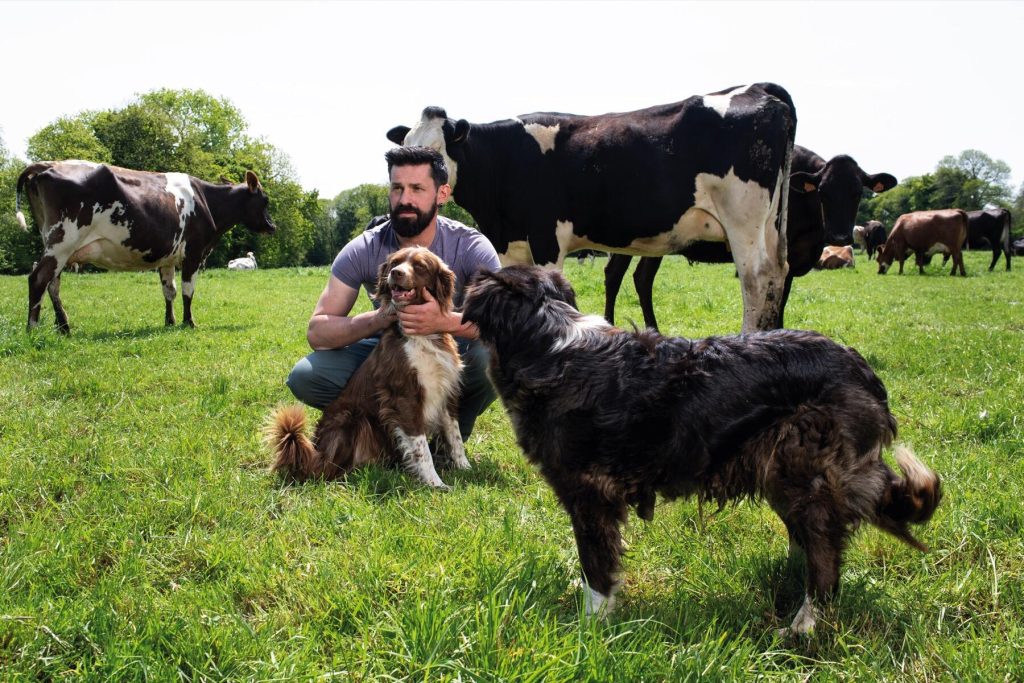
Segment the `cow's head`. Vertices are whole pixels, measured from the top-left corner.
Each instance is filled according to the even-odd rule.
[[[241,223],[254,232],[270,234],[274,232],[276,227],[271,218],[268,210],[269,200],[256,174],[252,170],[246,171],[245,180],[247,195],[243,204],[242,219]]]
[[[826,243],[834,245],[848,245],[852,243],[852,233],[862,193],[862,187],[876,193],[883,192],[897,185],[898,180],[888,173],[866,174],[853,159],[845,154],[831,158],[818,172],[794,172],[790,178],[790,190],[800,193],[817,193],[820,203]]]
[[[470,125],[464,118],[457,121],[450,120],[443,108],[431,106],[424,109],[419,122],[412,128],[405,126],[397,126],[388,131],[387,138],[395,144],[409,146],[421,146],[433,148],[441,153],[445,160],[449,173],[448,185],[454,189],[457,179],[458,161],[461,157],[460,148],[469,134]]]
[[[884,275],[892,264],[895,255],[893,247],[887,242],[883,247],[878,250],[876,258],[879,266],[878,274]]]

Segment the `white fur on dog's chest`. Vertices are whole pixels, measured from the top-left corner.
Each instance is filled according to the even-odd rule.
[[[457,388],[460,378],[461,360],[435,344],[430,337],[420,336],[411,336],[405,340],[403,347],[411,367],[416,371],[419,382],[424,390],[424,418],[427,424],[438,424],[447,407],[447,401]]]

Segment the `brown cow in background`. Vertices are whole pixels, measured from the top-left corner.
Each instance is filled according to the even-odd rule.
[[[851,268],[855,267],[854,254],[852,246],[830,246],[824,248],[820,257],[814,267],[817,270],[825,270],[847,268]]]
[[[901,215],[897,220],[886,242],[878,254],[879,274],[885,274],[894,260],[900,261],[899,273],[903,274],[903,265],[909,253],[913,252],[921,274],[923,274],[926,261],[930,255],[942,251],[950,254],[953,260],[953,267],[950,274],[955,276],[958,266],[961,276],[966,276],[961,249],[967,237],[967,213],[959,209],[938,210],[914,212]]]

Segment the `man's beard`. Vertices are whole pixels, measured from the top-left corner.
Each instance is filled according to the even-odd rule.
[[[439,207],[435,204],[429,214],[422,213],[418,208],[411,206],[401,206],[397,207],[391,211],[391,226],[398,235],[404,238],[412,238],[417,236],[422,233],[433,220],[437,214]],[[415,218],[406,217],[397,215],[404,211],[412,211],[416,214]]]

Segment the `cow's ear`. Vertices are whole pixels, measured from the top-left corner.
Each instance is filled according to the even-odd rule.
[[[790,179],[790,189],[799,193],[809,193],[817,191],[820,180],[816,174],[804,172],[796,172],[791,174]]]
[[[386,136],[388,140],[398,145],[402,145],[406,136],[411,129],[407,126],[400,126],[402,125],[394,127],[387,132]]]
[[[446,144],[458,144],[464,141],[469,134],[470,126],[469,122],[464,119],[460,119],[456,123],[450,140],[446,140]]]
[[[259,190],[260,186],[259,180],[256,174],[250,170],[246,170],[245,180],[246,184],[249,188],[250,192],[255,193]]]
[[[887,173],[879,173],[871,175],[865,175],[864,180],[864,186],[875,193],[880,193],[886,191],[895,187],[898,183],[897,179],[893,176]]]

